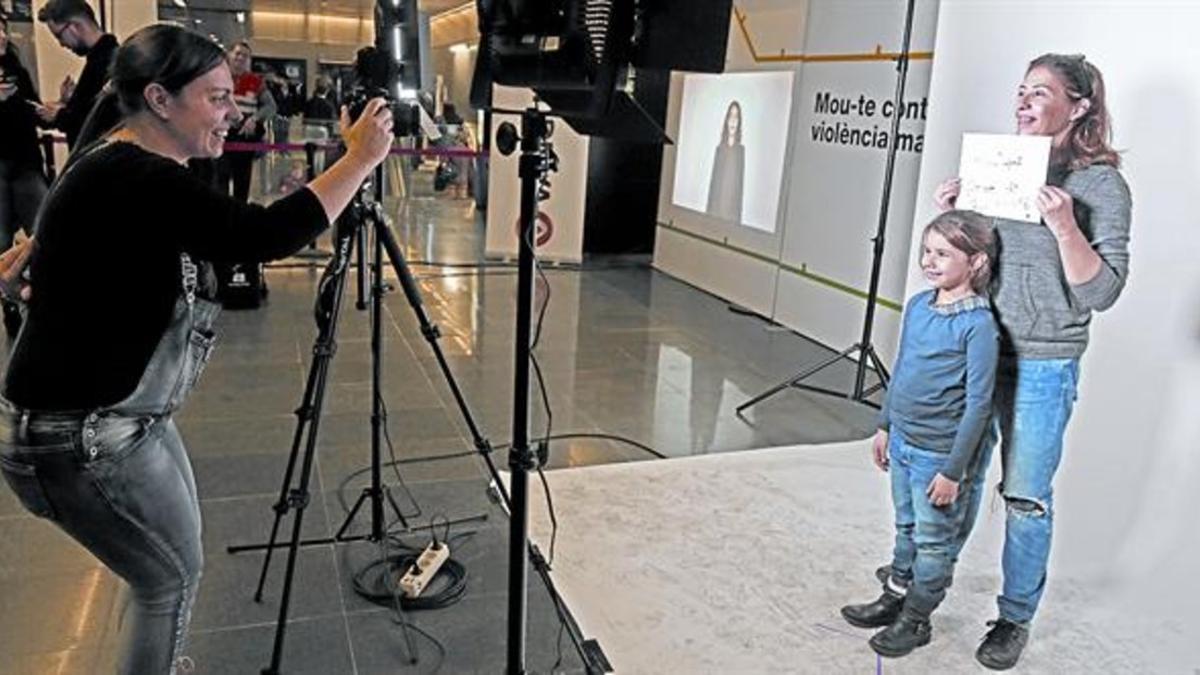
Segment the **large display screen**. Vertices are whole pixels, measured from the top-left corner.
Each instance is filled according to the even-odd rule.
[[[716,219],[772,233],[776,230],[784,163],[788,143],[794,74],[790,71],[713,74],[689,74],[684,77],[681,116],[676,142],[676,161],[672,201],[676,206],[707,214]]]

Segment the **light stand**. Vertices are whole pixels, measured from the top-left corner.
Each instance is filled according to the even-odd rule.
[[[273,506],[275,517],[268,543],[226,547],[229,554],[265,549],[266,553],[254,597],[260,603],[274,548],[285,546],[289,548],[270,667],[263,668],[264,675],[279,674],[297,554],[300,546],[336,544],[354,541],[383,542],[388,533],[384,517],[385,499],[406,531],[412,530],[382,479],[381,441],[385,416],[381,388],[382,356],[382,301],[387,288],[383,280],[384,255],[387,255],[441,367],[479,444],[478,432],[436,340],[440,333],[428,320],[422,308],[420,297],[399,247],[387,225],[381,205],[382,168],[375,169],[375,200],[367,195],[372,183],[365,183],[338,224],[334,253],[320,281],[315,311],[318,331],[302,403],[296,411],[297,425],[278,501]],[[374,233],[374,260],[370,293],[372,373],[371,456],[371,483],[362,492],[333,537],[300,540],[304,512],[310,500],[309,484],[324,400],[329,365],[336,351],[336,332],[352,250],[356,246],[361,256],[365,252],[367,229]],[[370,502],[371,528],[366,534],[346,535],[361,507]],[[284,544],[277,541],[283,515],[295,508],[291,539]],[[298,485],[291,487],[302,445],[304,449]],[[361,298],[366,262],[360,257],[358,280]],[[451,520],[447,525],[485,519],[484,515]]]
[[[534,456],[528,445],[528,408],[534,244],[539,181],[544,180],[549,161],[545,146],[549,130],[546,116],[534,107],[523,112],[521,128],[521,156],[519,161],[520,193],[520,222],[519,239],[513,418],[513,436],[509,460],[511,475],[510,529],[508,599],[507,670],[510,675],[524,674],[525,659],[527,571],[525,557],[528,544],[528,472],[535,467]]]
[[[901,48],[897,58],[897,79],[893,102],[894,113],[892,120],[877,229],[873,242],[873,258],[862,333],[860,341],[825,361],[803,370],[745,402],[735,409],[740,418],[744,410],[788,388],[797,388],[847,399],[873,407],[879,407],[867,398],[880,389],[887,387],[890,376],[871,341],[884,249],[891,190],[898,147],[898,138],[904,92],[910,58],[909,50],[914,14],[915,0],[908,0]],[[855,353],[859,354],[853,389],[847,393],[802,383],[808,378]],[[869,360],[880,382],[865,389],[866,372]]]
[[[528,407],[535,221],[538,199],[548,197],[546,172],[555,168],[555,159],[547,141],[550,131],[547,115],[535,105],[523,111],[507,111],[491,107],[493,84],[528,88],[578,133],[644,143],[670,142],[658,121],[645,111],[636,96],[637,70],[722,72],[733,0],[475,0],[480,39],[471,86],[471,101],[477,108],[521,115],[519,175],[521,181],[514,389],[513,438],[510,459],[512,494],[510,509],[507,668],[509,675],[525,673],[526,602],[527,581],[526,554],[543,580],[590,674],[612,671],[595,640],[584,640],[553,586],[544,557],[528,541],[528,471],[536,466],[528,437]],[[498,127],[495,146],[506,156],[517,148],[518,132],[509,122]]]
[[[514,381],[513,400],[513,438],[509,456],[511,496],[505,495],[497,476],[497,481],[510,515],[507,658],[506,672],[510,675],[525,674],[528,577],[526,563],[526,555],[554,601],[556,609],[580,656],[589,675],[611,672],[612,668],[595,640],[586,639],[558,594],[549,573],[549,565],[538,548],[530,543],[528,536],[528,473],[538,466],[528,438],[533,272],[537,202],[549,197],[546,173],[557,170],[557,158],[547,140],[552,130],[552,124],[545,113],[537,108],[536,104],[521,112],[519,175],[521,182]],[[498,130],[497,148],[506,156],[515,149],[516,133],[511,124],[505,122]],[[497,109],[493,112],[512,112]]]

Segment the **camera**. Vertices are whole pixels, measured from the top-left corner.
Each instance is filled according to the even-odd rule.
[[[349,94],[346,103],[352,123],[360,117],[367,103],[372,99],[381,97],[385,99],[393,117],[393,132],[396,137],[405,137],[418,135],[420,131],[420,114],[419,103],[406,101],[399,101],[385,88],[355,85]]]
[[[369,100],[378,97],[386,98],[393,116],[395,137],[415,136],[420,131],[421,109],[415,99],[410,100],[401,92],[410,91],[414,97],[420,86],[420,71],[417,4],[415,0],[377,0],[375,10],[375,42],[358,50],[354,63],[354,85],[345,101],[352,121],[357,120]]]

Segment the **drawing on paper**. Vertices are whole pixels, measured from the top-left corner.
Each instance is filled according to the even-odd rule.
[[[1046,136],[967,133],[963,135],[959,169],[961,191],[956,203],[956,208],[972,210],[991,216],[1038,223],[1040,217],[1036,204],[1037,191],[1045,184],[1048,169],[1051,138]]]

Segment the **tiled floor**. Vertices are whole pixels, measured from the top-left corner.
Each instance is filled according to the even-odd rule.
[[[577,435],[550,444],[550,468],[655,459],[620,436],[673,456],[866,437],[873,429],[873,411],[859,405],[789,390],[749,410],[747,422],[734,417],[733,407],[830,351],[776,326],[729,310],[724,302],[630,260],[601,260],[579,269],[544,266],[551,296],[538,351],[553,416],[552,435]],[[196,470],[205,522],[206,568],[192,626],[190,649],[198,673],[252,673],[269,663],[284,557],[276,554],[264,603],[250,600],[263,555],[225,553],[226,545],[265,540],[271,523],[308,369],[314,333],[311,303],[319,271],[293,265],[269,271],[270,301],[260,310],[225,313],[220,323],[224,339],[193,398],[178,418]],[[372,544],[308,547],[300,552],[283,665],[287,673],[430,673],[503,672],[505,643],[507,519],[487,497],[488,474],[475,456],[400,465],[383,476],[412,526],[486,514],[486,520],[454,526],[452,534],[476,533],[459,541],[454,554],[468,568],[469,590],[461,602],[448,609],[410,614],[409,621],[439,641],[445,654],[417,635],[418,664],[407,664],[404,636],[390,611],[368,603],[353,592],[351,575],[380,553]],[[511,426],[515,271],[503,266],[469,267],[481,260],[483,225],[470,202],[419,197],[401,211],[394,229],[419,279],[428,315],[442,330],[441,346],[483,435],[496,447],[506,444]],[[125,598],[121,583],[52,526],[25,515],[5,486],[0,491],[0,674],[106,672]],[[328,536],[346,519],[341,501],[353,502],[370,477],[360,472],[370,457],[370,333],[366,315],[345,305],[321,425],[312,491],[320,495],[305,512],[305,536]],[[394,291],[385,298],[383,378],[389,436],[397,459],[456,454],[473,449],[469,432],[404,295]],[[528,657],[531,672],[550,672],[556,659],[557,623],[544,590],[531,576]],[[842,389],[850,383],[853,368],[843,364],[823,372],[816,382]],[[534,395],[532,434],[545,432],[547,415]],[[580,671],[564,639],[565,670]],[[370,522],[364,512],[354,523],[360,533]],[[468,265],[447,267],[418,264],[430,261]],[[501,470],[507,466],[502,450],[494,456]],[[424,533],[404,537],[419,545]]]

